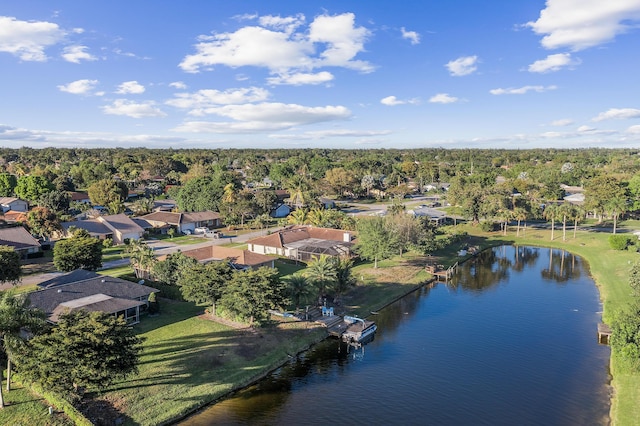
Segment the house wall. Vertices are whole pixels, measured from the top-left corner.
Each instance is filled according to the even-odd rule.
[[[23,212],[27,212],[28,210],[28,204],[26,201],[22,200],[16,200],[12,202],[7,204],[3,204],[2,207],[2,212],[4,213],[10,210]]]

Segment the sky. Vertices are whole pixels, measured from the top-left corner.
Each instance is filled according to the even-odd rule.
[[[316,1],[282,0],[136,0],[25,0],[0,2],[0,147],[24,147],[268,148],[498,148],[505,149],[602,147],[609,148],[640,148],[640,0],[430,0],[410,1],[364,0]]]

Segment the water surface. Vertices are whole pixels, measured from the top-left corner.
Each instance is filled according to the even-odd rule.
[[[318,424],[493,425],[589,425],[608,424],[609,401],[608,374],[609,347],[597,344],[597,324],[600,320],[600,305],[596,287],[582,259],[560,250],[504,246],[483,253],[474,260],[463,264],[451,283],[425,287],[382,310],[372,318],[379,324],[375,340],[362,349],[349,348],[333,339],[328,339],[290,362],[258,383],[184,421],[183,425],[227,424],[232,425]]]

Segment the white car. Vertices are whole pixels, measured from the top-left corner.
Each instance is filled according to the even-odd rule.
[[[196,227],[194,230],[194,234],[205,234],[209,232],[209,229],[206,227]]]

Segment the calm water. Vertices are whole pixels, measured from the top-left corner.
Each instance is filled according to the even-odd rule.
[[[355,350],[330,339],[301,355],[257,384],[181,423],[185,425],[230,424],[236,425],[317,424],[382,425],[589,425],[608,424],[609,398],[608,347],[597,344],[597,324],[600,319],[600,306],[596,287],[581,259],[563,251],[538,248],[504,246],[481,254],[477,260],[462,265],[453,283],[426,287],[404,298],[373,317],[379,326],[375,340],[363,348]]]

